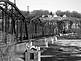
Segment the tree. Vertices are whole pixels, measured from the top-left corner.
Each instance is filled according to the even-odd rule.
[[[65,13],[60,10],[57,10],[56,13],[57,16],[63,17],[63,16]]]
[[[81,14],[75,11],[72,11],[71,16],[72,17],[81,18]]]
[[[31,14],[37,16],[44,15],[48,15],[49,13],[49,11],[47,10],[35,10],[31,12]]]
[[[71,17],[71,15],[70,11],[65,11],[65,15],[68,17]]]
[[[26,11],[21,11],[22,13],[25,17],[28,16],[29,13]]]

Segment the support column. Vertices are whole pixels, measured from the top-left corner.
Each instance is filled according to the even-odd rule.
[[[4,31],[4,12],[2,10],[2,31]]]
[[[25,27],[26,37],[28,40],[28,26],[26,22],[25,21]]]
[[[19,23],[17,19],[17,22],[16,27],[17,25],[16,30],[16,39],[18,43],[18,38],[19,30],[18,32],[19,27]]]
[[[22,32],[23,34],[22,28],[23,30],[22,25],[22,20],[20,23],[20,40],[22,43]]]

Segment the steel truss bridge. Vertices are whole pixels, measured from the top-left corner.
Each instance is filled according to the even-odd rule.
[[[10,2],[11,1],[0,0],[0,24],[1,28],[0,26],[1,30],[0,28],[1,33],[5,34],[0,38],[2,38],[2,42],[8,43],[7,42],[7,37],[8,35],[12,35],[13,38],[13,35],[15,40],[13,41],[21,42],[23,40],[23,36],[25,39],[28,39],[27,26],[27,22],[24,16],[14,3]]]
[[[32,39],[38,38],[41,36],[35,37],[33,37],[28,39],[28,25],[26,24],[31,24],[32,21],[35,25],[35,33],[38,33],[36,32],[37,28],[36,30],[37,25],[37,21],[39,23],[40,21],[40,26],[42,22],[39,20],[39,17],[41,16],[35,17],[32,19],[29,20],[26,18],[25,17],[17,7],[15,4],[9,1],[4,0],[0,0],[0,34],[1,32],[0,38],[0,40],[1,38],[0,43],[2,42],[3,43],[14,42],[18,42],[16,43],[20,42],[19,43],[24,41],[22,40],[28,40],[34,38]],[[43,31],[43,26],[42,25],[42,29]],[[41,33],[43,34],[44,32]],[[31,20],[31,22],[29,21]],[[10,42],[9,40],[10,38]]]
[[[8,47],[12,45],[13,45],[17,44],[21,42],[21,43],[24,42],[29,42],[30,41],[28,37],[28,26],[27,25],[29,22],[17,7],[14,3],[10,2],[11,1],[0,0],[0,48],[6,47],[7,46]],[[45,37],[47,36],[48,38],[50,36],[54,36],[53,32],[52,34],[44,35],[43,24],[39,19],[37,16],[38,20],[34,17],[32,20],[31,18],[31,22],[35,23],[35,27],[37,26],[37,21],[41,23],[40,24],[42,28],[42,36],[46,36]],[[7,44],[9,42],[11,42],[9,46],[6,45],[2,46],[4,45],[1,46],[1,42]],[[38,38],[40,39],[40,35],[39,37],[33,37],[33,39]],[[37,33],[36,29],[37,30],[36,28],[35,28],[35,33]],[[25,40],[27,41],[22,41]],[[52,48],[55,46],[51,47]],[[45,49],[44,46],[43,48]],[[31,37],[30,39],[32,39]],[[43,44],[42,42],[41,44]],[[57,45],[56,47],[58,47]],[[33,21],[34,20],[36,21]],[[13,43],[14,42],[16,43]]]
[[[37,33],[36,29],[37,31],[37,26],[39,22],[40,24],[40,25],[42,28],[42,35],[37,37],[38,36],[30,38],[30,39],[34,38],[32,39],[39,38],[42,36],[44,37],[45,35],[44,36],[43,24],[39,19],[40,16],[36,17],[34,17],[33,20],[32,18],[30,23],[30,20],[29,20],[26,18],[25,17],[17,7],[14,3],[10,2],[11,1],[0,0],[0,33],[2,34],[0,40],[1,38],[0,42],[2,42],[7,43],[9,40],[9,38],[13,38],[14,36],[14,38],[13,42],[17,41],[15,42],[23,42],[24,38],[26,40],[28,40],[28,33],[29,35],[28,29],[28,25],[26,24],[30,24],[30,26],[32,21],[35,25],[35,33]],[[47,37],[49,36],[51,35],[47,35]],[[53,34],[52,35],[53,37]],[[11,37],[8,37],[9,36]]]
[[[4,42],[5,43],[9,42],[9,38],[11,42],[18,42],[16,43],[21,42],[25,42],[26,41],[27,42],[31,40],[29,39],[37,39],[35,38],[41,39],[43,37],[48,37],[56,35],[54,34],[54,30],[55,24],[54,26],[53,24],[55,23],[52,21],[50,21],[52,23],[48,23],[50,22],[48,20],[47,22],[43,22],[38,18],[42,16],[34,17],[32,18],[34,19],[29,19],[25,18],[25,17],[17,7],[14,3],[10,2],[11,1],[0,0],[0,40],[1,38],[0,42]],[[28,30],[30,29],[28,28],[32,28],[33,26],[34,30],[34,33],[33,30],[33,29]],[[56,34],[57,32],[56,36],[60,31],[59,30],[58,32],[59,28],[57,31]],[[57,25],[56,25],[57,27],[62,28],[58,26],[57,26],[58,24],[58,23],[56,20]],[[51,24],[53,25],[52,26],[50,25],[47,26],[46,24]],[[41,32],[40,33],[42,35],[38,35],[40,34],[36,32]],[[37,28],[40,28],[38,31],[37,30]],[[71,22],[69,19],[69,24]],[[51,28],[51,32],[47,32],[50,31]],[[31,32],[28,31],[32,30]],[[32,36],[31,34],[32,31]],[[31,36],[30,38],[28,37]],[[49,30],[48,28],[49,26]],[[41,31],[39,30],[41,29]],[[38,26],[40,27],[37,27]]]

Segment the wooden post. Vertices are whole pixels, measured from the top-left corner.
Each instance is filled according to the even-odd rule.
[[[38,61],[41,61],[41,53],[40,48],[39,46],[38,55]]]

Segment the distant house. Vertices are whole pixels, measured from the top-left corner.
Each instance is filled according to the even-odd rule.
[[[58,17],[55,13],[54,17]]]
[[[68,17],[65,15],[63,15],[63,17]]]
[[[72,25],[72,29],[79,29],[79,24],[77,23],[73,23]]]

